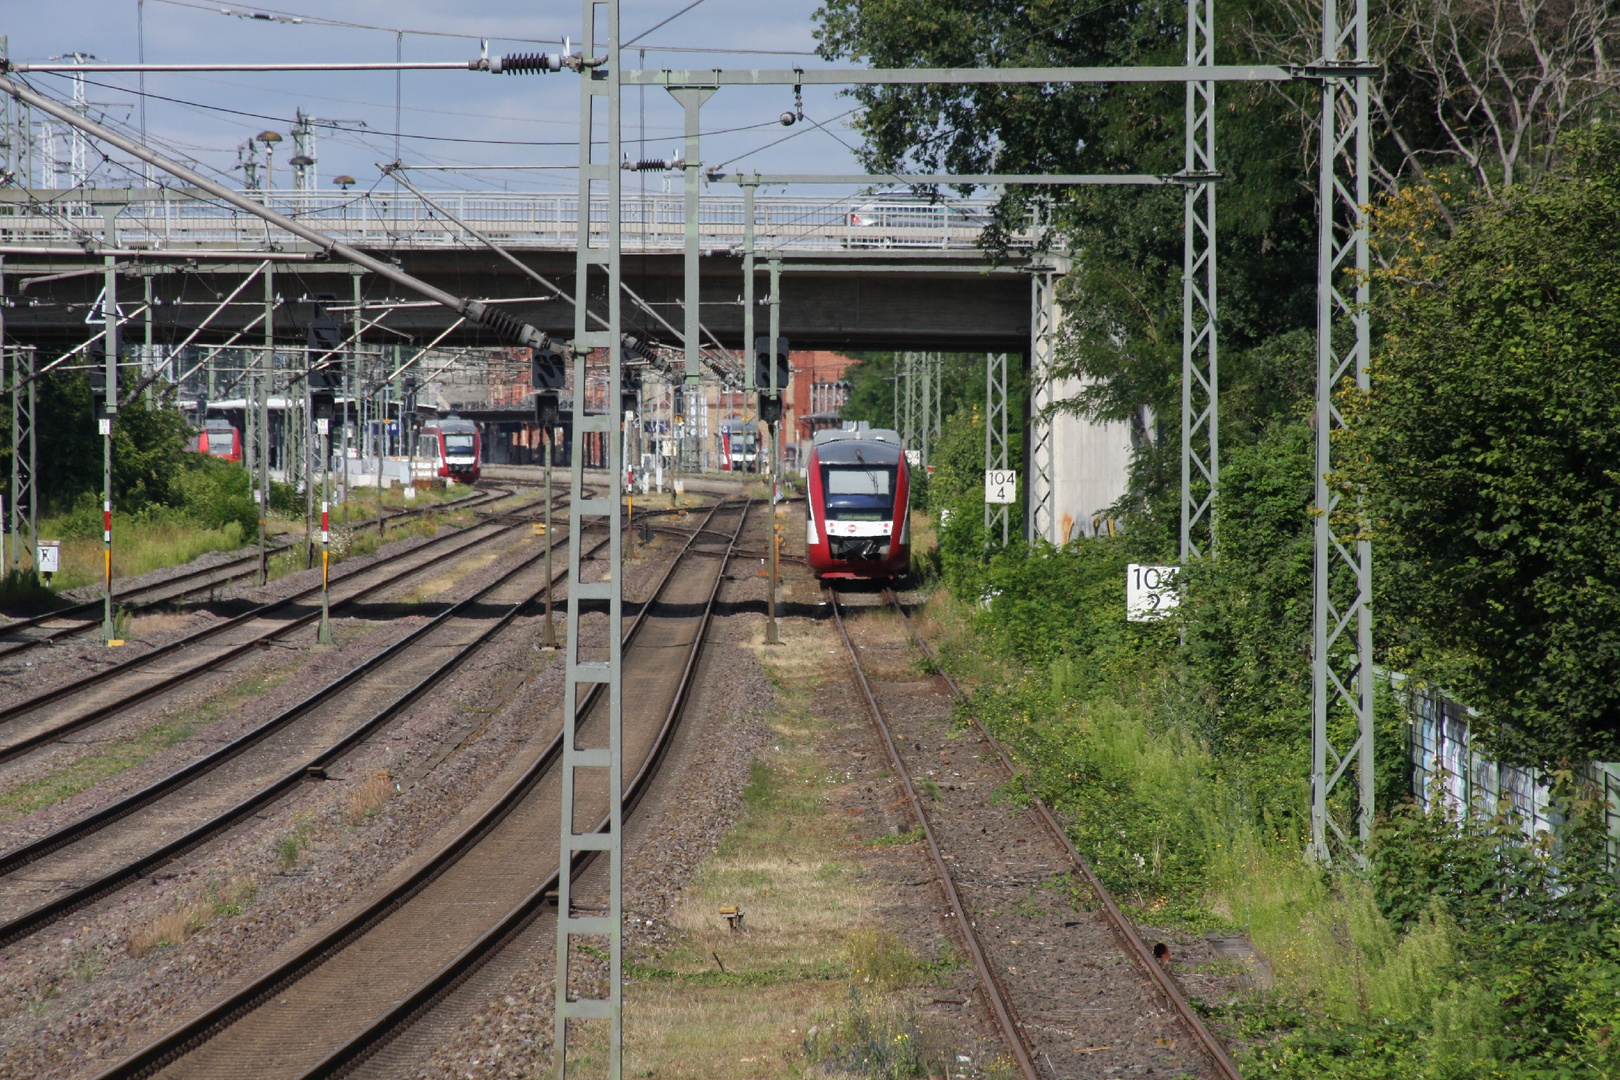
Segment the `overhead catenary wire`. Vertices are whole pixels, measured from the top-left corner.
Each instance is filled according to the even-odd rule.
[[[411,132],[381,130],[367,126],[363,134],[373,137],[479,145],[492,145],[578,147],[579,140],[550,140],[494,139],[431,135]],[[289,123],[288,117],[237,109],[126,87],[85,78],[84,84],[197,109],[275,123]],[[775,120],[699,133],[703,138],[779,126]],[[334,121],[312,120],[313,126],[355,135],[361,134]],[[74,77],[71,72],[47,71],[43,73],[66,78]],[[661,137],[675,137],[670,134]]]
[[[650,34],[681,17],[701,4],[705,0],[692,0],[686,6],[644,31],[620,43],[620,48],[626,48],[636,43]]]
[[[516,344],[549,351],[554,348],[552,340],[542,332],[493,307],[450,294],[300,222],[279,213],[154,152],[7,77],[0,77],[0,91],[114,146],[272,224],[306,240],[327,252],[432,299],[468,318],[472,322],[490,327]]]

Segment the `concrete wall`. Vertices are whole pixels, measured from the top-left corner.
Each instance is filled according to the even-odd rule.
[[[1123,422],[1101,424],[1071,415],[1058,415],[1053,421],[1053,510],[1060,541],[1066,516],[1074,522],[1071,538],[1092,533],[1092,520],[1126,493],[1132,446],[1131,424]],[[1074,380],[1063,380],[1056,388],[1058,401],[1073,397],[1082,385]]]

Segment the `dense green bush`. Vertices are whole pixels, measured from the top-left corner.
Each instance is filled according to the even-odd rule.
[[[1537,763],[1620,756],[1620,533],[1620,294],[1620,134],[1596,128],[1568,141],[1563,166],[1534,192],[1473,208],[1442,241],[1439,222],[1414,219],[1411,200],[1390,206],[1383,231],[1399,277],[1380,292],[1386,336],[1372,363],[1372,393],[1349,401],[1353,429],[1345,441],[1345,481],[1365,486],[1382,570],[1391,580],[1384,611],[1410,647],[1412,661],[1480,712],[1473,729],[1498,758]]]
[[[180,473],[177,485],[181,494],[180,507],[194,523],[212,529],[222,528],[232,521],[238,523],[244,537],[257,531],[257,511],[251,494],[248,473],[237,465],[204,455],[192,454]]]

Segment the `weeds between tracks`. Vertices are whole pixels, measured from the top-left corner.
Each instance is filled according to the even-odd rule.
[[[863,877],[862,860],[880,846],[861,841],[847,815],[834,812],[831,803],[849,777],[831,765],[826,744],[840,726],[816,704],[824,682],[841,680],[841,672],[825,663],[832,640],[825,626],[791,619],[782,622],[783,646],[759,652],[776,690],[776,706],[766,720],[772,739],[770,751],[752,766],[741,819],[723,838],[669,916],[680,937],[670,950],[626,967],[626,1059],[653,1075],[675,1078],[777,1077],[808,1068],[852,1068],[872,1078],[926,1076],[947,1053],[948,1036],[921,1023],[918,1006],[940,975],[960,965],[950,948],[929,959],[885,926],[879,887]],[[742,907],[745,930],[733,932],[716,913],[722,904]],[[881,847],[905,844],[911,837],[903,832]]]

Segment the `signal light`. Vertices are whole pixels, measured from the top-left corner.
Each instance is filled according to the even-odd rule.
[[[772,362],[770,337],[756,338],[754,353],[755,358],[754,375],[755,388],[758,393],[760,419],[773,424],[780,420],[783,410],[782,396],[786,391],[790,376],[789,354],[790,348],[788,340],[779,336],[776,340],[777,351]],[[774,373],[776,393],[770,392]]]
[[[772,368],[770,351],[771,339],[767,337],[759,337],[755,344],[755,389],[761,393],[770,393],[772,386]],[[790,346],[787,338],[776,338],[777,349],[775,360],[775,389],[779,392],[784,392],[787,388],[790,376],[789,354]]]
[[[311,367],[307,375],[311,399],[312,418],[330,420],[335,410],[335,398],[341,386],[342,378],[330,355],[336,353],[342,347],[342,332],[335,320],[325,310],[324,303],[336,299],[331,294],[320,294],[312,304],[313,310],[307,333],[306,342],[312,363],[318,359],[317,353],[326,355],[325,359]]]
[[[87,373],[92,397],[92,413],[98,419],[111,416],[113,412],[108,409],[105,363],[105,351],[101,342],[97,342],[85,351],[92,365]]]
[[[543,391],[535,394],[535,406],[537,426],[544,432],[550,432],[558,426],[560,415],[558,395],[553,391]],[[549,433],[546,438],[551,439]]]
[[[552,341],[544,348],[534,349],[531,354],[531,386],[537,391],[554,391],[562,389],[565,384],[566,376],[565,360],[567,355],[565,348]]]

